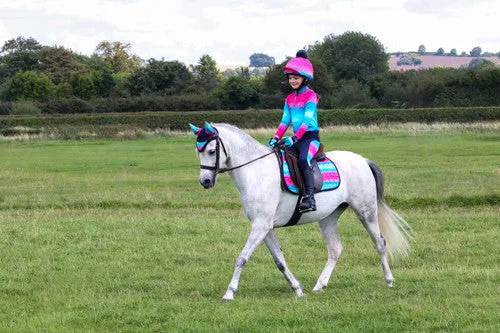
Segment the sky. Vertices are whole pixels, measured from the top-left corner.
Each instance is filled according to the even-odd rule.
[[[442,47],[446,53],[455,48],[459,54],[463,52],[469,53],[477,45],[484,51],[500,53],[500,0],[408,0],[404,1],[388,0],[330,0],[326,1],[312,0],[236,0],[232,1],[172,0],[0,0],[0,45],[11,39],[19,37],[32,37],[43,45],[64,47],[80,54],[91,55],[101,41],[129,43],[131,47],[130,52],[145,60],[152,59],[182,62],[187,65],[196,64],[202,55],[208,54],[220,65],[247,66],[252,53],[262,53],[275,58],[276,64],[284,61],[287,56],[294,56],[297,50],[317,42],[322,42],[328,34],[340,35],[348,31],[355,31],[374,36],[384,47],[386,52],[405,52],[418,50],[419,45],[423,44],[428,52],[435,51]]]

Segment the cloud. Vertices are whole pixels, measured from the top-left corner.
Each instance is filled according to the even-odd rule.
[[[376,37],[386,48],[388,52],[416,50],[423,43],[429,51],[440,48],[469,51],[478,44],[485,51],[497,52],[499,48],[497,33],[498,4],[496,0],[481,0],[473,2],[462,0],[449,1],[445,0],[387,0],[383,2],[364,0],[309,0],[267,0],[215,1],[195,0],[190,1],[174,0],[163,2],[155,0],[96,0],[74,1],[69,6],[67,0],[0,0],[0,42],[20,36],[33,37],[44,45],[61,45],[83,54],[91,54],[101,40],[131,43],[132,52],[144,59],[150,58],[181,61],[187,64],[195,64],[203,54],[209,54],[220,64],[247,65],[252,53],[264,53],[274,57],[278,63],[305,46],[310,45],[330,34],[339,35],[347,31],[359,31]]]
[[[462,16],[465,14],[469,14],[477,9],[487,7],[491,9],[499,6],[498,5],[496,0],[477,0],[473,1],[467,0],[406,0],[403,7],[410,12],[413,12],[419,14],[435,14],[441,16]]]

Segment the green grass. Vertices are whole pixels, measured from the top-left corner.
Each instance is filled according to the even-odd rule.
[[[234,269],[234,261],[245,243],[250,227],[243,213],[237,192],[226,175],[221,175],[216,188],[206,191],[198,183],[198,161],[194,152],[194,136],[180,133],[134,140],[57,141],[53,140],[0,141],[0,331],[103,332],[179,332],[360,332],[495,332],[500,330],[498,317],[500,272],[499,241],[499,194],[500,136],[496,130],[466,132],[453,129],[415,133],[406,129],[344,132],[325,129],[321,137],[328,149],[353,150],[375,161],[384,170],[388,200],[411,224],[416,234],[409,259],[391,263],[396,282],[394,288],[386,288],[376,252],[366,232],[350,210],[340,218],[340,231],[344,252],[325,292],[315,294],[311,290],[326,261],[326,249],[316,224],[277,230],[290,269],[304,285],[306,296],[297,299],[276,267],[265,246],[259,247],[243,271],[235,301],[227,303],[220,302]],[[270,133],[257,131],[252,134],[264,143]]]

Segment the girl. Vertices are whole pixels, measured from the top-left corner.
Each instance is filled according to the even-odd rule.
[[[268,146],[274,146],[282,137],[291,123],[295,135],[285,137],[284,142],[287,147],[293,147],[298,153],[298,162],[304,181],[306,193],[302,198],[299,208],[299,212],[315,211],[314,186],[313,172],[310,163],[311,160],[318,150],[320,145],[319,130],[317,115],[317,107],[318,99],[316,93],[307,85],[313,78],[313,68],[312,64],[308,59],[306,50],[298,50],[296,57],[289,60],[283,69],[288,78],[288,81],[294,92],[287,96],[285,100],[283,116],[274,136],[268,141]]]

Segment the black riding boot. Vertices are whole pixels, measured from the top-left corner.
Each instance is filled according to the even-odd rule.
[[[305,189],[306,194],[302,197],[299,208],[299,212],[304,213],[302,212],[315,211],[316,209],[314,194],[314,180],[313,171],[311,167],[306,167],[302,172],[304,181]]]

